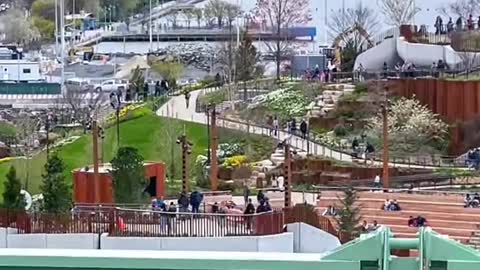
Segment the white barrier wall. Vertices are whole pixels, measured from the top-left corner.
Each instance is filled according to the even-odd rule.
[[[5,247],[10,248],[41,248],[64,249],[99,249],[99,236],[95,234],[16,234],[10,233],[6,235]],[[1,236],[2,232],[0,230],[0,241],[2,240]],[[0,247],[2,247],[3,242],[0,242]]]
[[[46,234],[8,234],[7,237],[7,247],[10,248],[46,248]]]
[[[100,247],[99,236],[96,234],[46,234],[46,248],[59,249],[99,249]]]
[[[160,238],[110,237],[106,234],[101,235],[101,249],[119,249],[142,250],[175,250],[198,251],[221,251],[244,252],[284,252],[293,253],[293,233],[284,233],[282,234],[267,236],[258,236],[226,237],[219,238],[211,237],[204,237],[200,238],[196,237]]]
[[[7,246],[7,229],[5,228],[0,228],[0,248],[6,248]]]
[[[299,253],[322,253],[333,250],[341,245],[341,244],[338,238],[326,232],[304,223],[294,223],[287,225],[287,231],[293,233],[294,237],[294,242],[293,246],[294,252]]]

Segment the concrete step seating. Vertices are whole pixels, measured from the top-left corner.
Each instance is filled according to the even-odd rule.
[[[429,225],[436,231],[464,243],[468,243],[480,223],[480,209],[463,208],[463,194],[436,194],[432,195],[418,194],[367,192],[358,192],[359,197],[358,204],[360,205],[362,218],[371,224],[375,219],[379,224],[389,226],[397,237],[414,237],[417,230],[417,228],[408,227],[408,220],[410,216],[416,216],[421,215],[426,218]],[[344,196],[342,192],[327,191],[322,193],[320,199],[317,203],[317,210],[320,214],[330,205],[336,205],[338,209],[340,205],[338,197]],[[387,198],[392,200],[396,199],[402,208],[402,211],[396,212],[386,212],[381,208]]]
[[[407,201],[398,201],[403,211],[400,212],[405,212],[405,211],[411,215],[420,215],[424,213],[436,214],[437,215],[441,214],[445,217],[446,216],[450,217],[451,216],[457,218],[462,221],[475,221],[480,223],[480,209],[467,208],[463,208],[463,205],[450,205],[429,203],[425,202]],[[380,213],[384,213],[383,207],[384,203],[383,201],[370,201],[359,199],[358,206],[363,209],[368,209],[371,211],[379,211]],[[327,207],[330,205],[335,205],[339,206],[339,201],[335,198],[322,198],[317,205],[319,207]]]

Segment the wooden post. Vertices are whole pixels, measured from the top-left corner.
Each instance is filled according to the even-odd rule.
[[[383,182],[382,180],[384,189],[389,189],[389,151],[388,130],[388,113],[387,104],[385,104],[389,101],[386,101],[383,107],[382,107],[383,129]]]
[[[211,121],[210,125],[211,131],[210,130],[211,138],[211,153],[210,174],[211,190],[213,191],[217,191],[218,187],[218,170],[217,157],[218,137],[216,121],[216,112],[215,105],[213,105],[211,113]]]
[[[284,158],[285,156],[284,165],[284,204],[285,208],[287,208],[291,207],[291,192],[290,188],[291,174],[291,160],[290,147],[289,145],[285,140],[284,145]]]
[[[93,153],[94,185],[94,192],[95,204],[99,204],[100,202],[99,173],[99,169],[98,148],[98,129],[96,120],[94,120],[92,124],[92,135]]]

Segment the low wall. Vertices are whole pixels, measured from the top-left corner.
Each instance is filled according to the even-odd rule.
[[[293,233],[283,233],[283,234],[267,236],[252,236],[230,237],[217,238],[215,237],[204,237],[200,238],[196,237],[164,238],[110,237],[106,234],[101,235],[101,249],[119,249],[142,250],[176,250],[199,251],[221,251],[244,252],[282,252],[293,253]]]
[[[6,233],[6,231],[3,227],[0,231],[0,247],[13,248],[40,248],[63,249],[99,249],[100,245],[99,240],[99,236],[95,234],[24,234]],[[3,234],[7,237],[2,238]]]
[[[110,237],[106,234],[99,235],[93,234],[18,234],[13,230],[8,230],[4,228],[0,228],[0,248],[37,248],[41,249],[45,248],[58,249],[117,249],[140,250],[205,251],[257,252],[269,252],[294,253],[294,239],[299,238],[293,234],[297,231],[275,235],[261,236],[225,237],[221,238],[211,237],[180,237],[176,238],[134,237]],[[322,246],[324,245],[317,241],[316,246]]]
[[[226,237],[222,238],[208,237],[202,238],[186,237],[172,238],[136,237],[108,237],[108,234],[104,234],[100,237],[95,234],[16,234],[14,230],[8,230],[4,228],[0,228],[0,248],[41,248],[64,249],[118,249],[141,250],[165,250],[178,251],[182,250],[193,251],[220,251],[247,252],[320,253],[330,251],[341,245],[338,238],[309,225],[302,223],[289,224],[287,228],[288,232],[284,234],[265,236]]]

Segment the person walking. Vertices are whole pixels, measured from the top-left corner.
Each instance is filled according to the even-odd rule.
[[[157,81],[155,85],[155,91],[154,96],[156,97],[160,95],[161,90],[160,81]]]
[[[244,213],[245,217],[245,221],[247,226],[247,230],[251,230],[252,228],[252,217],[251,215],[255,214],[255,207],[253,204],[251,199],[248,199]]]
[[[192,213],[199,213],[199,209],[202,201],[203,201],[203,194],[196,190],[190,194],[190,203],[192,207]]]
[[[186,106],[187,110],[189,108],[190,98],[190,94],[189,92],[185,92],[185,96]]]
[[[303,119],[300,125],[300,130],[302,134],[302,138],[305,139],[306,139],[306,137],[308,130],[308,125],[306,121],[304,120]]]
[[[273,121],[274,131],[274,136],[277,137],[278,135],[279,126],[279,122],[277,116],[275,116]]]
[[[250,190],[247,183],[245,182],[244,181],[243,193],[244,201],[245,205],[247,205],[249,201],[250,191]]]
[[[293,117],[290,124],[291,134],[295,135],[295,134],[297,130],[295,117],[294,119]]]
[[[187,196],[186,192],[182,192],[178,200],[178,204],[180,208],[180,212],[186,213],[187,211],[188,213],[188,208],[190,203],[189,200],[188,196]]]
[[[470,31],[474,30],[474,25],[473,18],[472,14],[470,14],[468,19],[467,20],[467,29]]]
[[[449,34],[454,31],[454,26],[452,18],[450,17],[448,22],[447,25],[447,33]]]
[[[268,115],[267,123],[267,127],[269,131],[269,136],[272,136],[273,132],[273,125],[274,125],[273,121],[273,117],[270,115],[269,117]]]

